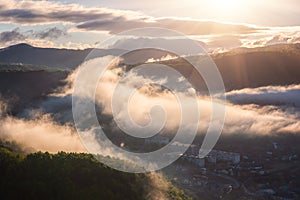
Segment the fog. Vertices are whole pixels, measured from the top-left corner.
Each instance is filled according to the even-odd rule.
[[[147,84],[137,89],[126,103],[128,91],[131,91],[152,77],[144,77],[136,71],[128,73],[115,62],[103,75],[96,90],[95,101],[100,113],[107,116],[113,115],[115,120],[106,125],[111,126],[111,130],[118,131],[115,122],[124,122],[129,128],[134,129],[133,125],[145,126],[151,122],[151,125],[159,129],[164,121],[164,132],[174,135],[181,125],[186,134],[190,134],[190,127],[194,125],[192,119],[195,112],[201,113],[198,122],[198,134],[206,132],[209,124],[219,124],[219,120],[211,121],[212,106],[226,104],[225,123],[221,134],[249,134],[254,136],[259,135],[291,133],[300,133],[299,108],[299,85],[283,86],[271,86],[260,88],[244,89],[226,93],[229,102],[224,102],[214,99],[212,103],[210,97],[197,95],[191,88],[185,87],[185,90],[171,91],[163,89],[157,85]],[[66,79],[67,83],[65,87],[59,89],[34,108],[25,110],[17,116],[9,116],[6,111],[8,103],[3,98],[0,102],[0,136],[1,140],[13,141],[27,148],[43,151],[55,152],[60,151],[87,152],[74,127],[71,102],[74,85],[79,69],[77,69]],[[191,119],[180,123],[181,108],[191,113]],[[101,67],[102,59],[112,59],[112,57],[106,57],[99,60],[93,60],[83,64],[82,68],[87,64],[94,64]],[[112,110],[112,102],[115,87],[119,84],[121,91],[114,100],[114,110]],[[172,79],[166,77],[156,82],[164,84]],[[92,130],[89,136],[91,144],[95,142]],[[196,100],[199,109],[195,110],[191,102]],[[134,124],[128,122],[127,110]],[[109,149],[102,148],[106,155],[111,153]],[[81,98],[92,98],[87,94],[83,93]],[[183,84],[182,79],[178,79],[177,85]],[[158,105],[160,109],[151,109]],[[179,96],[182,102],[177,102]],[[193,95],[197,98],[193,99]]]
[[[33,119],[21,119],[9,116],[0,119],[0,139],[5,141],[14,142],[23,147],[23,149],[27,149],[31,151],[46,151],[54,153],[58,151],[75,152],[86,152],[76,132],[73,127],[66,125],[60,125],[52,120],[50,116],[46,115],[40,115],[42,116],[37,116]]]
[[[293,84],[292,86],[268,87],[249,89],[245,89],[238,91],[234,91],[226,94],[231,102],[221,102],[214,98],[212,103],[210,97],[197,95],[196,100],[197,101],[200,115],[198,133],[205,133],[209,123],[220,123],[217,121],[210,122],[212,107],[219,104],[226,104],[226,111],[225,124],[223,130],[223,134],[268,134],[288,132],[293,133],[300,133],[299,117],[297,107],[292,107],[288,109],[282,109],[282,107],[274,105],[274,102],[281,102],[288,107],[292,101],[298,105],[299,99],[299,86]],[[191,114],[195,112],[190,103],[192,100],[190,94],[191,88],[186,87],[184,92],[181,87],[179,91],[162,91],[156,88],[156,86],[147,85],[139,89],[131,98],[127,105],[126,99],[124,96],[128,95],[125,91],[131,91],[133,87],[139,86],[141,81],[145,81],[141,75],[137,73],[129,73],[123,78],[121,83],[119,81],[119,74],[122,74],[119,69],[116,74],[113,69],[105,73],[97,89],[96,96],[97,101],[103,108],[103,113],[112,115],[111,107],[111,103],[113,96],[115,84],[122,85],[122,94],[118,94],[117,99],[114,99],[117,108],[114,117],[122,121],[126,121],[124,111],[129,110],[130,115],[134,121],[141,125],[145,125],[149,120],[149,113],[153,119],[157,118],[160,122],[164,116],[159,111],[156,116],[154,112],[148,113],[153,105],[159,105],[163,108],[166,115],[166,128],[171,132],[177,129],[179,125],[179,121],[180,109],[188,109]],[[245,105],[234,104],[236,99],[242,99],[245,95],[248,97],[243,99],[252,103]],[[263,98],[267,106],[254,105],[256,101],[260,102]],[[170,78],[160,79],[161,84],[171,80]],[[175,96],[180,96],[182,100],[181,105],[176,100]],[[187,135],[189,131],[189,125],[185,124]],[[179,81],[174,84],[185,84]]]
[[[268,86],[256,88],[247,88],[239,90],[232,91],[227,93],[226,95],[227,99],[236,104],[247,104],[270,105],[283,105],[296,107],[300,107],[300,85],[291,85],[287,86]]]

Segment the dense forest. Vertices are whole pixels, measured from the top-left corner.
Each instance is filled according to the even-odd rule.
[[[150,174],[132,174],[117,171],[105,166],[96,160],[91,154],[77,153],[70,153],[60,152],[56,154],[52,154],[40,152],[30,154],[18,153],[0,144],[0,198],[3,199],[106,199],[156,199],[156,193],[161,193],[160,189],[160,185],[156,185],[159,181],[153,182],[153,176]],[[160,182],[168,186],[167,190],[162,192],[166,199],[190,199],[180,190],[179,190],[164,179],[161,178]]]

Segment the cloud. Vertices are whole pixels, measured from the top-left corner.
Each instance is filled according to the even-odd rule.
[[[179,58],[177,56],[173,56],[169,54],[165,55],[167,56],[162,56],[162,57],[157,59],[153,58],[149,58],[145,63],[151,63],[155,62],[164,61],[176,59]]]
[[[287,132],[290,133],[300,133],[300,125],[299,121],[300,115],[300,85],[290,85],[288,86],[270,86],[255,88],[248,88],[227,92],[226,96],[229,101],[233,103],[232,105],[235,110],[241,110],[238,112],[230,111],[229,114],[234,114],[234,116],[230,116],[229,124],[231,124],[229,131],[233,133],[236,131],[234,124],[240,124],[241,132],[260,133],[271,134]],[[243,113],[242,115],[238,113]]]
[[[146,47],[151,47],[155,48],[160,47],[161,51],[164,51],[164,54],[166,54],[165,49],[169,49],[174,51],[169,53],[184,53],[189,55],[193,55],[197,54],[204,53],[205,45],[204,43],[196,41],[192,42],[192,40],[188,38],[178,38],[180,39],[158,37],[154,38],[140,37],[135,38],[131,37],[127,37],[129,38],[120,39],[118,40],[114,43],[107,47],[107,48],[112,49],[124,49],[128,50],[143,49]],[[154,59],[157,59],[157,56],[162,57],[162,55],[156,55]],[[196,43],[200,45],[195,45]],[[200,50],[204,50],[200,52],[199,53]],[[159,53],[157,50],[157,54]]]
[[[223,131],[223,133],[232,134],[248,134],[253,136],[262,135],[270,135],[286,133],[293,133],[300,134],[300,129],[299,116],[288,111],[283,111],[275,107],[257,107],[250,105],[246,106],[228,105],[226,113],[226,119]]]
[[[6,114],[6,104],[0,101],[0,112],[2,112],[0,119],[0,139],[17,142],[27,149],[55,152],[60,151],[69,151],[84,152],[86,151],[82,144],[74,127],[73,121],[71,102],[71,95],[75,81],[79,68],[67,78],[68,84],[65,88],[50,96],[40,104],[36,105],[37,109],[30,109],[17,116],[22,116],[22,118],[13,117]],[[299,85],[293,85],[285,87],[276,87],[272,86],[234,91],[227,93],[229,99],[233,103],[227,103],[225,122],[223,130],[223,134],[245,134],[254,136],[272,134],[294,133],[300,134],[299,107],[297,103],[295,107],[289,109],[284,109],[272,103],[277,99],[282,99],[284,103],[289,103],[288,99],[294,99],[294,102],[299,102],[298,94],[292,92],[299,91]],[[128,73],[121,82],[118,82],[121,76],[124,72],[122,67],[113,67],[105,73],[97,88],[96,97],[96,103],[99,107],[101,113],[109,116],[112,115],[111,100],[114,94],[114,86],[119,83],[120,84],[122,93],[118,93],[115,104],[114,118],[126,123],[128,119],[125,112],[128,108],[131,118],[139,125],[143,126],[149,123],[150,115],[153,120],[153,126],[159,127],[164,118],[161,110],[150,110],[155,105],[160,105],[166,114],[165,133],[174,134],[178,128],[180,121],[180,107],[173,93],[166,90],[161,90],[158,86],[152,85],[144,85],[133,95],[128,104],[126,104],[126,96],[131,89],[145,82],[145,77],[142,77],[139,73],[133,72]],[[196,99],[199,108],[198,112],[200,113],[199,122],[198,133],[202,134],[206,132],[209,123],[214,124],[221,123],[218,121],[211,121],[212,105],[224,104],[226,103],[217,101],[211,102],[207,96],[198,95]],[[95,146],[91,148],[96,152],[123,158],[122,155],[115,154],[114,150],[106,146],[101,147],[97,146],[94,127],[89,128],[87,136],[88,145]],[[176,91],[183,101],[181,107],[188,110],[191,115],[196,111],[191,105],[191,96],[188,92]],[[266,105],[260,106],[251,104],[245,105],[239,105],[238,99],[248,94],[247,98],[252,99],[261,99],[271,103]],[[90,60],[88,64],[93,64],[98,67],[103,63],[103,59],[113,59],[113,57],[106,57],[99,60]],[[114,122],[107,122],[104,126],[110,126],[111,130],[118,133],[119,129]],[[190,123],[184,123],[183,130],[189,135]],[[168,82],[170,78],[159,79],[161,84]],[[88,100],[91,96],[82,96]],[[281,94],[278,96],[272,96],[272,94]],[[176,84],[183,84],[181,80]],[[89,84],[84,87],[89,89]],[[263,97],[258,98],[259,94]],[[89,77],[94,73],[90,73]]]
[[[60,23],[58,22],[67,23],[78,23],[85,22],[97,19],[105,19],[113,21],[119,17],[126,17],[126,19],[141,18],[140,13],[136,12],[118,10],[103,8],[92,8],[84,7],[78,4],[64,4],[55,2],[45,1],[16,1],[14,0],[9,2],[5,1],[0,2],[0,6],[1,12],[0,17],[0,21],[4,22],[8,22],[22,24],[30,24],[32,25],[37,24]]]
[[[60,37],[65,36],[67,35],[66,31],[56,28],[58,27],[55,27],[42,31],[35,33],[35,37],[42,39],[48,38],[51,39],[56,39]]]
[[[190,35],[197,35],[219,33],[247,33],[256,31],[259,28],[243,24],[234,24],[211,21],[204,21],[185,18],[177,18],[173,17],[163,18],[157,18],[141,14],[142,13],[137,12],[103,8],[94,8],[84,7],[77,4],[63,4],[55,2],[41,1],[12,1],[10,2],[0,2],[0,22],[5,23],[15,23],[25,25],[50,24],[53,23],[66,23],[75,25],[77,29],[87,31],[105,31],[114,34],[133,28],[154,27],[159,27],[172,29]]]
[[[247,104],[268,105],[272,105],[300,107],[300,85],[292,85],[288,86],[270,86],[255,88],[246,88],[244,89],[227,92],[226,95],[227,99],[236,104]]]
[[[32,116],[32,119],[23,119],[10,116],[3,113],[0,117],[0,140],[15,142],[25,149],[32,151],[42,151],[55,152],[59,151],[76,152],[86,152],[86,151],[79,138],[76,131],[72,126],[66,125],[61,125],[53,120],[48,114],[40,115],[42,114]],[[0,108],[6,107],[4,102],[0,102]]]
[[[128,121],[127,110],[134,122],[142,126],[146,126],[151,118],[155,129],[159,128],[166,118],[164,133],[175,134],[180,124],[180,108],[187,110],[190,115],[183,125],[183,130],[189,135],[191,123],[189,119],[194,112],[200,112],[198,134],[206,133],[209,123],[217,125],[219,121],[211,121],[212,105],[226,104],[225,122],[222,134],[245,134],[254,136],[272,134],[294,133],[299,135],[300,131],[299,111],[300,103],[299,95],[300,85],[280,86],[271,86],[256,88],[247,88],[226,93],[227,97],[231,103],[216,101],[211,102],[208,96],[197,95],[198,111],[191,105],[192,97],[189,92],[188,85],[177,91],[170,92],[155,85],[148,84],[141,86],[127,102],[126,97],[132,89],[148,81],[147,78],[156,79],[152,76],[144,77],[137,70],[125,73],[124,66],[119,66],[119,59],[104,74],[99,83],[96,93],[96,103],[98,111],[103,115],[110,116],[114,113],[114,118],[128,126],[132,126]],[[71,95],[78,72],[87,65],[93,65],[95,70],[99,67],[105,67],[104,59],[113,60],[112,55],[86,62],[66,79],[68,83],[66,87],[62,88],[34,107],[38,109],[29,109],[18,115],[23,117],[18,118],[6,115],[6,104],[0,102],[0,110],[3,114],[0,118],[0,139],[14,141],[26,147],[38,150],[54,152],[59,151],[85,151],[75,130],[73,122]],[[96,146],[93,127],[88,130],[89,144]],[[114,121],[109,121],[104,124],[116,133],[120,130]],[[114,98],[114,112],[112,112],[112,101],[116,84],[119,84],[121,93],[116,94],[118,98]],[[90,86],[86,85],[81,97],[87,100],[93,98],[85,93]],[[156,80],[161,84],[171,81],[171,76]],[[114,150],[104,147],[99,150],[108,155]],[[164,110],[150,109],[159,104]],[[174,93],[182,100],[180,107]],[[87,78],[90,79],[95,74],[92,70]],[[176,84],[180,86],[185,83],[179,79]],[[287,105],[287,109],[282,109],[282,105]]]
[[[27,149],[32,149],[36,151],[42,151],[55,152],[59,151],[76,152],[86,152],[76,132],[70,127],[65,126],[61,126],[49,120],[45,119],[23,120],[15,118],[8,117],[1,121],[0,129],[1,131],[0,138],[3,140],[16,142],[22,146]]]
[[[97,7],[87,7],[73,3],[62,3],[51,1],[21,1],[14,0],[10,1],[0,1],[0,23],[12,23],[20,25],[30,25],[30,26],[61,23],[68,26],[70,32],[92,32],[96,31],[114,34],[133,28],[156,27],[166,28],[178,31],[184,34],[198,36],[198,41],[205,41],[209,52],[217,53],[240,47],[258,47],[282,43],[295,43],[300,42],[299,27],[260,27],[248,24],[228,23],[217,21],[202,20],[187,18],[165,17],[154,17],[135,11],[112,9]],[[49,40],[58,38],[66,35],[65,31],[54,27],[39,33],[35,33],[39,40]],[[26,38],[32,45],[34,42],[32,38],[28,39],[28,35],[17,31],[16,32],[8,31],[6,38],[14,37],[16,42],[4,43],[2,41],[2,46],[11,45],[17,43],[17,37],[19,42],[26,42]],[[81,42],[69,42],[69,44],[52,44],[52,46],[59,47],[74,48],[75,45],[80,49],[93,46],[93,44],[81,44]],[[46,42],[39,41],[38,44],[46,45]],[[212,36],[207,40],[207,35]],[[224,33],[224,37],[219,36]]]
[[[7,31],[3,32],[0,33],[0,43],[5,43],[9,42],[22,41],[26,39],[26,36],[18,31],[21,29],[17,28],[11,31]]]
[[[241,39],[242,43],[241,47],[250,47],[250,48],[266,46],[271,45],[282,44],[286,44],[299,43],[300,41],[300,28],[298,25],[297,27],[277,28],[270,28],[269,31],[260,32],[260,31],[257,32],[252,34],[244,35]]]
[[[227,34],[221,35],[217,34],[203,35],[198,35],[191,38],[201,46],[209,53],[220,53],[229,51],[238,48],[242,47],[246,47],[253,48],[279,44],[291,44],[300,42],[300,27],[296,27],[292,30],[289,29],[284,31],[280,29],[272,28],[265,32],[259,32],[243,34]],[[128,37],[124,39],[117,40],[113,45],[109,46],[109,48],[114,48],[129,49],[133,47],[137,47],[150,46],[154,44],[163,48],[166,46],[175,50],[182,49],[193,52],[193,49],[190,49],[187,40],[178,38],[166,38],[162,37],[158,38],[148,38],[144,36],[140,36],[138,37]]]
[[[34,46],[43,47],[52,47],[55,45],[54,44],[51,40],[60,38],[67,35],[67,31],[60,29],[56,27],[51,28],[39,31],[31,30],[23,31],[19,28],[16,28],[10,31],[5,31],[0,33],[0,46],[8,46],[13,45],[19,43],[27,43]]]
[[[226,104],[226,111],[225,124],[223,130],[223,134],[246,134],[255,135],[285,133],[300,133],[299,111],[298,108],[290,110],[288,109],[284,110],[279,106],[270,106],[274,102],[280,100],[277,95],[273,96],[269,94],[281,91],[282,100],[286,100],[293,97],[294,100],[298,102],[299,90],[299,86],[277,87],[272,86],[255,89],[247,89],[239,91],[234,91],[227,93],[229,99],[233,103],[228,103],[216,101],[211,102],[207,96],[198,95],[196,99],[199,107],[198,113],[200,113],[198,133],[205,133],[209,123],[216,124],[221,122],[215,121],[210,122],[212,111],[212,105],[218,106],[218,104]],[[149,115],[154,122],[153,126],[158,127],[164,119],[164,115],[160,111],[148,113],[154,105],[160,105],[163,109],[167,117],[165,125],[167,132],[174,133],[180,124],[179,120],[180,112],[180,108],[187,109],[192,115],[195,111],[191,103],[191,97],[188,92],[178,91],[173,91],[183,100],[180,107],[174,97],[174,93],[159,89],[157,86],[147,85],[142,87],[133,94],[128,102],[126,97],[132,89],[145,82],[145,78],[138,73],[130,73],[124,76],[121,68],[108,70],[100,81],[96,94],[96,103],[102,107],[101,111],[103,114],[110,115],[114,114],[114,118],[121,122],[127,123],[128,119],[127,110],[131,117],[137,124],[144,125],[149,123]],[[242,96],[244,93],[253,94],[259,94],[266,93],[271,96],[263,100],[270,103],[265,106],[243,105],[234,104],[233,97],[238,95]],[[83,69],[87,65],[100,66],[101,60],[92,60],[82,65]],[[114,92],[116,84],[119,84],[120,89],[117,98],[114,98]],[[164,78],[159,80],[163,84],[173,79],[169,77]],[[188,122],[184,127],[186,134],[190,132]],[[112,98],[114,101],[114,113],[112,111]],[[291,95],[284,98],[282,97],[291,91]],[[84,98],[92,98],[83,92]],[[129,122],[126,126],[133,126]],[[181,80],[177,84],[183,84]],[[111,126],[117,125],[112,122]],[[121,75],[123,78],[119,83]],[[90,88],[87,84],[85,88]],[[297,94],[293,93],[296,89]],[[285,104],[289,101],[283,101]],[[189,91],[187,87],[185,91]],[[134,127],[129,128],[134,130]]]
[[[212,34],[235,33],[248,33],[253,32],[257,30],[257,28],[245,25],[239,24],[233,24],[225,23],[210,21],[194,20],[190,19],[172,18],[173,17],[166,18],[162,18],[152,19],[148,21],[141,20],[137,19],[133,20],[128,20],[123,17],[119,17],[114,20],[110,20],[102,19],[91,21],[80,24],[76,26],[79,29],[88,30],[93,31],[91,30],[107,31],[113,34],[121,32],[130,29],[136,28],[153,27],[157,27],[166,28],[178,31],[188,35],[201,35]]]

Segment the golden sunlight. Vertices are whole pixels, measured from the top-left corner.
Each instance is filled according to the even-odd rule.
[[[209,6],[217,11],[225,12],[229,12],[237,10],[242,8],[243,6],[243,1],[237,0],[209,0],[208,2]]]
[[[244,12],[242,11],[248,8],[247,3],[249,3],[248,1],[244,0],[208,0],[206,1],[205,2],[206,8],[210,11],[216,13],[216,15],[236,16],[238,16]],[[224,20],[226,18],[225,16]]]

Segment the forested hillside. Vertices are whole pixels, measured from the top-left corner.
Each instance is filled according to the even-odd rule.
[[[105,166],[97,161],[92,155],[81,153],[70,153],[60,152],[56,154],[52,154],[39,152],[27,155],[20,153],[16,153],[3,145],[0,148],[0,199],[94,199],[156,199],[158,194],[163,195],[167,198],[172,199],[189,199],[186,195],[161,177],[157,176],[156,179],[168,186],[166,191],[164,191],[164,186],[156,185],[152,174],[134,174],[117,171]]]

